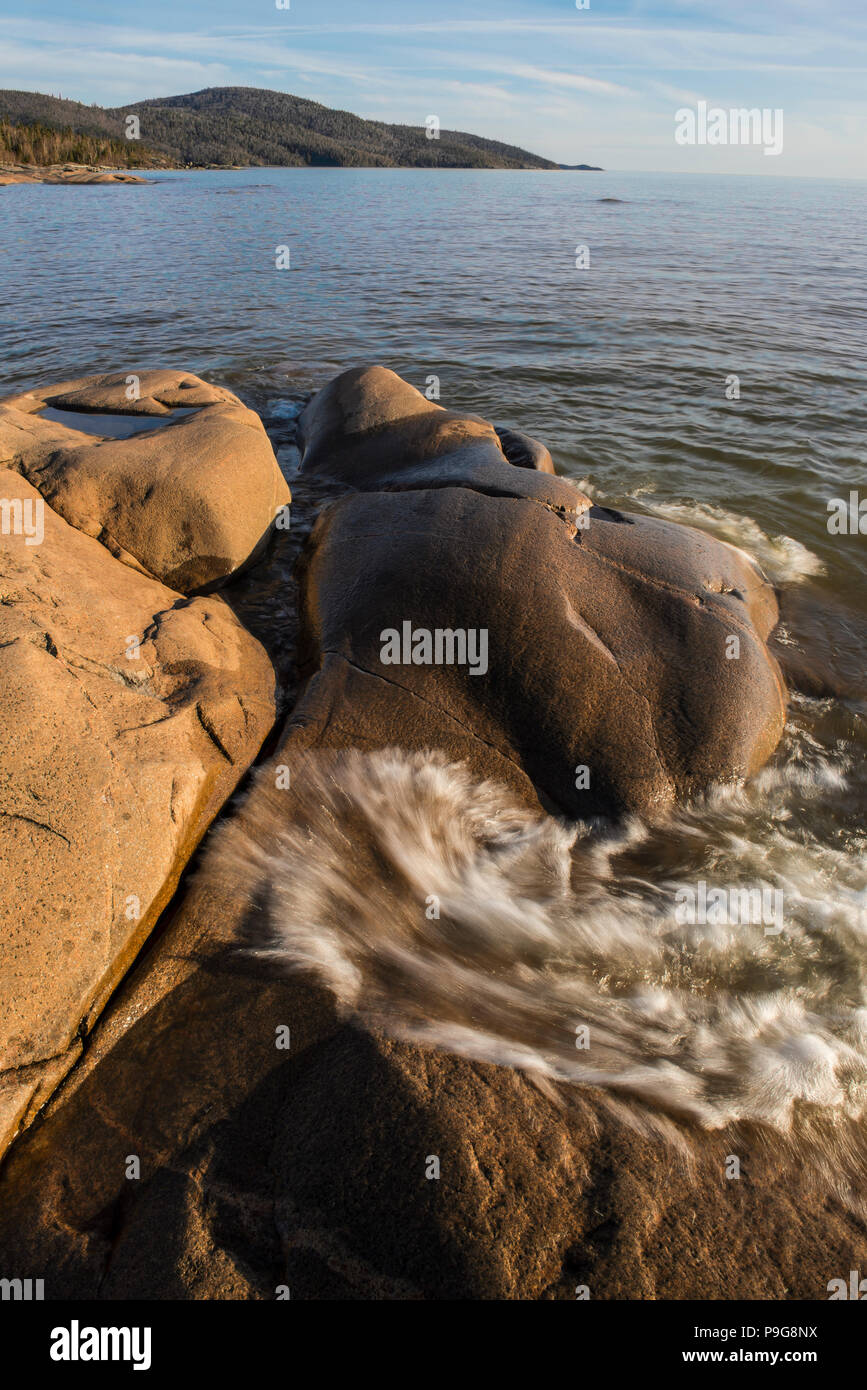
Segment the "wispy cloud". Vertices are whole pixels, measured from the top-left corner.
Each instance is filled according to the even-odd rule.
[[[604,96],[621,96],[634,94],[629,88],[604,80],[562,70],[478,55],[472,55],[456,60],[463,66],[471,67],[476,70],[492,72],[504,77],[509,76],[544,86],[563,87]]]

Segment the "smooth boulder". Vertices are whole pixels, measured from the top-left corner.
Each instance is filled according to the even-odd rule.
[[[179,591],[189,593],[214,588],[260,555],[278,519],[284,518],[291,496],[259,418],[229,392],[182,372],[158,371],[85,378],[0,400],[0,463],[23,474],[58,514],[78,529],[98,539],[115,557]],[[99,437],[101,415],[154,417],[154,428],[122,438]],[[41,416],[46,406],[66,414],[62,422]],[[190,413],[171,419],[178,408]],[[76,414],[87,418],[78,429]]]
[[[308,746],[438,748],[469,763],[477,774],[535,791],[543,805],[574,817],[659,812],[681,796],[750,776],[767,760],[783,733],[787,691],[766,641],[778,618],[774,590],[744,553],[691,528],[594,506],[565,480],[507,462],[492,425],[433,407],[413,388],[382,368],[347,372],[314,398],[301,419],[305,440],[303,471],[343,480],[352,491],[323,511],[313,532],[304,568],[302,661],[309,681],[292,719]],[[450,634],[438,660],[403,640],[397,662],[387,636],[387,633]],[[454,633],[485,635],[486,663],[459,660]]]
[[[151,930],[199,839],[260,748],[275,716],[275,676],[264,650],[217,596],[187,598],[118,561],[96,540],[62,520],[19,473],[0,469],[0,598],[0,832],[4,869],[0,899],[0,1151],[34,1113],[81,1051],[81,1038]]]
[[[358,490],[402,490],[456,485],[494,496],[526,496],[573,520],[591,507],[590,499],[569,480],[555,476],[548,451],[531,438],[514,431],[500,431],[479,416],[447,410],[428,399],[389,369],[376,366],[351,369],[334,379],[313,398],[299,417],[305,447],[300,472],[336,481]],[[505,447],[520,461],[520,468],[509,462]]]

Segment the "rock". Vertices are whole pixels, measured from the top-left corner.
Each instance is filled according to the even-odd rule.
[[[239,398],[226,389],[206,382],[190,373],[164,369],[144,371],[133,374],[122,372],[99,375],[71,380],[0,399],[0,408],[12,407],[30,414],[41,411],[46,405],[69,411],[94,412],[167,416],[177,407],[200,407],[222,404],[241,405]],[[130,391],[136,392],[131,400]]]
[[[338,377],[304,411],[304,475],[353,489],[320,515],[301,567],[304,690],[280,744],[176,898],[166,929],[153,937],[91,1031],[84,1053],[8,1156],[0,1175],[0,1265],[46,1272],[46,1298],[273,1298],[287,1284],[294,1299],[573,1299],[580,1283],[596,1298],[825,1298],[828,1277],[864,1263],[865,1221],[815,1180],[779,1135],[742,1129],[708,1133],[672,1118],[665,1127],[604,1091],[547,1085],[522,1072],[390,1039],[364,1014],[347,1018],[331,992],[307,974],[282,975],[272,959],[238,949],[262,942],[275,909],[274,864],[294,827],[316,872],[322,769],[337,776],[348,749],[438,749],[516,791],[524,802],[578,813],[660,809],[692,787],[749,774],[771,751],[781,728],[785,690],[764,644],[777,617],[774,593],[743,555],[694,531],[602,509],[541,466],[542,454],[483,421],[438,409],[389,372],[376,367]],[[382,629],[486,629],[487,669],[474,676],[466,665],[383,664]],[[383,865],[365,847],[351,820],[332,827],[353,863],[356,906],[379,905]],[[723,1180],[727,1154],[740,1155],[744,1180]],[[590,789],[575,789],[575,762],[591,766]],[[327,953],[322,923],[311,913],[310,934]],[[141,1157],[140,1180],[127,1180],[128,1155]],[[431,1154],[441,1163],[437,1182],[425,1175]],[[740,638],[739,656],[725,655],[728,637]],[[127,568],[129,585],[152,584]]]
[[[149,180],[124,171],[104,169],[92,166],[70,165],[30,166],[24,165],[0,166],[0,186],[24,183],[65,184],[147,184]]]
[[[197,842],[256,754],[274,719],[275,674],[263,650],[218,597],[188,599],[112,558],[107,549],[57,515],[19,473],[1,470],[0,571],[0,747],[0,828],[4,866],[0,942],[0,991],[4,1004],[0,1034],[0,1148],[32,1115],[80,1052],[80,1040],[154,925]]]
[[[491,495],[529,497],[575,518],[590,506],[590,500],[568,480],[555,477],[548,453],[527,436],[505,431],[511,447],[526,461],[519,471],[509,463],[495,428],[481,417],[444,410],[388,369],[376,366],[344,372],[319,392],[301,414],[300,424],[305,444],[301,470],[363,490],[401,490],[428,487],[460,486]]]
[[[160,371],[136,374],[140,397],[131,402],[127,399],[130,377],[125,373],[67,382],[0,401],[0,463],[20,471],[67,522],[101,541],[115,557],[185,594],[215,586],[257,557],[268,539],[277,513],[292,500],[260,420],[229,392],[211,387],[187,373]],[[99,438],[74,427],[75,413],[84,413],[88,430],[99,430],[99,413],[159,417],[154,429],[125,438]],[[40,416],[46,406],[68,414],[63,424]],[[172,423],[171,412],[180,406],[192,412]]]
[[[547,448],[539,441],[520,431],[503,427],[495,427],[501,448],[511,465],[532,469],[553,475],[555,470],[552,458]]]
[[[225,867],[223,842],[212,841],[166,932],[137,965],[100,1020],[84,1055],[39,1120],[13,1147],[0,1176],[0,1260],[5,1268],[45,1271],[47,1298],[273,1299],[281,1285],[296,1299],[573,1299],[580,1284],[596,1299],[820,1299],[831,1275],[864,1265],[865,1222],[831,1194],[817,1189],[799,1156],[776,1135],[746,1130],[709,1133],[678,1123],[666,1139],[638,1122],[626,1104],[591,1088],[544,1089],[525,1073],[388,1039],[377,1029],[340,1018],[330,994],[306,976],[283,977],[270,962],[238,951],[262,911],[259,896]],[[273,765],[261,773],[241,816],[254,834],[263,802],[274,796]],[[284,817],[306,822],[304,765],[295,764],[292,792],[282,792]],[[742,1180],[724,1180],[726,1156],[740,1155]],[[126,1177],[130,1153],[142,1161],[139,1180]],[[426,1177],[431,1154],[439,1158],[440,1178]],[[288,1051],[275,1046],[288,1027]]]
[[[504,461],[491,426],[438,409],[382,368],[343,374],[314,399],[301,418],[306,440],[302,471],[338,476],[359,490],[324,510],[313,533],[306,574],[304,659],[311,679],[292,717],[310,746],[440,748],[478,773],[526,790],[528,778],[546,806],[575,817],[659,811],[679,796],[752,775],[770,755],[783,732],[786,690],[765,642],[778,616],[774,592],[744,554],[693,529],[593,506],[564,482]],[[385,633],[411,632],[484,632],[487,643],[485,670],[464,665],[383,661]],[[589,786],[575,786],[579,767],[589,769]]]

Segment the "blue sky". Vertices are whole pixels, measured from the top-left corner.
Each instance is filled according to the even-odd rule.
[[[866,177],[867,170],[867,7],[862,0],[743,0],[717,4],[678,0],[658,5],[638,0],[590,0],[589,9],[577,10],[574,0],[293,0],[286,11],[265,0],[0,0],[0,86],[38,90],[108,106],[219,85],[250,85],[292,92],[369,117],[418,124],[434,113],[443,125],[501,138],[562,162],[590,162],[614,169]],[[703,99],[718,107],[783,108],[784,152],[773,159],[752,146],[679,146],[674,142],[675,110]]]

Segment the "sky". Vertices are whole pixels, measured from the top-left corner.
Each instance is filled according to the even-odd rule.
[[[580,10],[574,0],[288,0],[206,0],[0,0],[0,87],[34,90],[106,106],[224,85],[267,87],[300,95],[371,118],[420,125],[434,114],[443,126],[501,139],[565,164],[586,162],[617,170],[708,172],[864,178],[867,174],[867,11],[864,0],[743,0],[713,4],[696,0],[592,0]],[[702,102],[726,110],[743,107],[782,111],[782,151],[768,156],[760,144],[677,144],[676,111]]]

